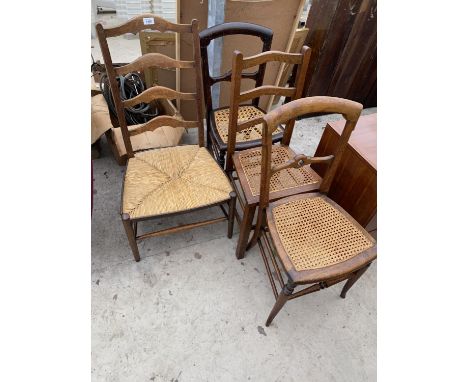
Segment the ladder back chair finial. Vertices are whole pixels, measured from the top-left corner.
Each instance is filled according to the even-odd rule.
[[[263,131],[260,197],[257,222],[252,240],[259,245],[276,301],[266,323],[267,327],[288,300],[308,294],[346,280],[341,295],[344,298],[351,287],[362,275],[376,258],[376,241],[345,210],[326,196],[350,136],[360,116],[362,105],[353,101],[332,97],[310,97],[290,102],[272,111],[263,117]],[[341,113],[347,121],[334,155],[323,157],[310,157],[300,154],[281,165],[272,165],[272,148],[271,135],[276,125],[304,115],[318,112]],[[298,194],[271,201],[270,192],[270,179],[276,172],[323,162],[330,164],[319,188],[319,192]],[[279,294],[274,280],[270,262],[282,289]],[[285,282],[277,260],[281,262],[287,281]],[[300,285],[307,286],[294,294],[294,289]]]

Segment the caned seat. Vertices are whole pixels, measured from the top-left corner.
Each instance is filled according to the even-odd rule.
[[[325,196],[316,193],[302,195],[298,198],[282,199],[270,206],[267,211],[267,224],[270,232],[277,232],[275,243],[282,261],[287,268],[290,264],[299,276],[304,271],[317,271],[317,279],[321,279],[318,272],[322,268],[328,267],[328,271],[333,270],[334,265],[342,264],[374,246],[376,241],[360,226],[338,205]],[[314,272],[308,272],[307,276],[300,277],[292,281],[301,282],[306,277],[308,282],[314,282]],[[342,274],[342,269],[337,274]],[[352,266],[349,271],[353,270]]]
[[[281,195],[283,197],[290,194],[315,190],[319,188],[321,178],[310,166],[297,168],[288,168],[273,174],[270,180],[271,200]],[[234,165],[238,173],[239,181],[244,192],[245,198],[249,201],[258,201],[260,193],[261,163],[262,148],[255,148],[234,153],[233,157]],[[296,154],[289,146],[274,145],[272,148],[272,164],[279,165],[286,163],[288,160],[292,160]]]
[[[228,141],[230,110],[229,106],[215,110],[211,113],[212,125],[215,129],[214,134],[217,140],[219,140],[225,145],[227,145]],[[260,142],[262,135],[262,124],[257,124],[237,133],[236,140],[237,143],[257,141]],[[239,106],[238,115],[238,123],[247,121],[257,117],[261,117],[266,114],[261,109],[254,105],[245,105]],[[274,139],[280,139],[281,135],[278,138],[278,135],[283,133],[283,129],[279,126],[274,132]]]
[[[134,157],[129,159],[124,182],[122,212],[127,214],[133,219],[169,214],[198,208],[215,204],[227,200],[232,189],[229,181],[217,163],[205,148],[197,145],[187,145],[135,153]]]

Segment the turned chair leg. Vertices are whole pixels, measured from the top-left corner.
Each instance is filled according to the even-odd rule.
[[[265,325],[268,327],[289,298],[289,296],[293,293],[295,286],[296,285],[289,280],[288,280],[287,284],[284,286],[276,301],[274,306],[269,315]]]
[[[232,238],[233,234],[234,220],[235,216],[236,198],[237,194],[233,191],[231,191],[230,196],[229,206],[228,221],[228,232],[227,236],[229,239]]]
[[[352,275],[347,281],[344,286],[340,295],[341,298],[345,298],[346,294],[349,290],[354,284],[365,272],[369,267],[370,263],[362,268],[352,274]]]
[[[247,245],[249,237],[256,208],[256,205],[249,205],[246,203],[244,207],[242,219],[239,229],[239,237],[236,250],[236,256],[238,260],[244,258]]]
[[[122,220],[128,240],[133,253],[134,258],[136,262],[140,262],[140,257],[138,247],[135,238],[135,232],[132,225],[129,215],[124,213],[123,215],[122,213]]]

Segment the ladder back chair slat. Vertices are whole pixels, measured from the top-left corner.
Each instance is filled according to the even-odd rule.
[[[125,75],[131,72],[141,72],[147,69],[154,67],[167,69],[170,68],[187,69],[194,68],[194,61],[181,61],[167,56],[160,53],[147,53],[128,64],[120,67],[116,68],[115,73],[120,76],[121,75]]]
[[[181,92],[162,86],[153,86],[134,97],[130,99],[123,101],[123,106],[126,108],[145,102],[148,103],[153,100],[161,98],[172,99],[192,100],[196,100],[196,93],[185,93]]]
[[[190,121],[182,120],[177,118],[166,116],[157,116],[149,121],[134,128],[130,128],[129,131],[130,136],[133,136],[141,134],[145,132],[153,131],[163,126],[177,127],[192,128],[199,128],[199,121]]]

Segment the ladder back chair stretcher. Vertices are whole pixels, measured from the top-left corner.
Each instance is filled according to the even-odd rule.
[[[347,279],[340,296],[344,299],[347,292],[368,268],[377,255],[376,240],[341,207],[326,196],[335,175],[350,136],[360,116],[362,105],[353,101],[332,97],[309,97],[290,102],[276,109],[264,116],[262,150],[260,197],[257,220],[252,241],[258,244],[269,278],[276,301],[266,322],[268,327],[287,301],[323,289]],[[341,113],[347,121],[334,154],[326,157],[311,157],[300,154],[282,164],[275,164],[273,160],[272,132],[277,125],[302,115],[317,112]],[[318,163],[328,164],[327,170],[317,192],[293,195],[271,202],[271,179],[281,171],[300,168]],[[276,274],[281,289],[278,294],[272,271]],[[294,293],[296,286],[306,287]],[[286,283],[282,275],[286,275]]]
[[[239,237],[236,252],[237,258],[243,258],[246,250],[251,246],[248,242],[254,216],[259,200],[260,190],[261,156],[262,150],[259,146],[236,152],[236,141],[240,132],[255,128],[261,138],[263,115],[239,123],[238,116],[239,104],[253,98],[263,95],[277,95],[286,97],[286,102],[297,99],[301,97],[311,52],[310,47],[304,46],[300,53],[287,53],[276,51],[265,52],[254,56],[244,58],[241,52],[235,51],[233,55],[233,71],[231,89],[231,98],[228,143],[226,159],[226,170],[237,193],[239,202],[243,212],[241,218],[236,209],[236,217],[239,222]],[[261,86],[245,92],[240,92],[241,73],[246,69],[258,65],[266,64],[268,62],[279,62],[294,65],[294,79],[291,87],[268,86]],[[295,169],[284,171],[272,179],[272,190],[271,197],[275,199],[298,193],[309,192],[318,188],[322,178],[309,167],[301,169]],[[287,122],[279,145],[273,145],[273,153],[274,163],[282,163],[294,157],[295,153],[289,147],[295,120],[291,120]],[[275,134],[277,128],[279,124],[272,133]],[[271,143],[275,143],[273,137]]]
[[[262,42],[262,52],[270,51],[273,35],[273,33],[271,29],[255,24],[240,22],[230,22],[217,25],[206,29],[200,33],[200,38],[203,82],[205,101],[205,111],[207,127],[207,142],[209,150],[212,151],[220,166],[224,169],[228,140],[228,136],[230,113],[232,109],[228,106],[213,109],[212,96],[212,86],[223,81],[232,81],[232,70],[218,76],[211,76],[209,69],[208,53],[207,49],[211,41],[224,36],[235,35],[257,36]],[[250,131],[239,133],[235,149],[240,150],[261,145],[261,134],[252,127]],[[239,120],[246,120],[266,114],[259,106],[260,97],[255,97],[249,105],[238,106],[238,116]],[[241,78],[251,79],[255,81],[255,87],[261,86],[265,75],[266,63],[261,63],[255,72],[243,72]],[[280,140],[282,136],[282,128],[277,128],[273,139],[275,142]]]
[[[105,29],[98,23],[96,27],[105,62],[128,157],[128,161],[122,189],[121,217],[135,260],[141,260],[136,241],[228,220],[228,238],[232,237],[235,202],[236,196],[226,175],[204,146],[204,131],[202,111],[202,101],[203,97],[198,28],[198,20],[193,20],[191,24],[173,24],[153,14],[142,14],[117,27]],[[180,61],[158,53],[148,53],[128,64],[117,68],[112,67],[106,38],[126,33],[135,33],[146,29],[192,34],[194,46],[194,61]],[[117,76],[136,71],[154,68],[196,68],[196,93],[184,93],[160,86],[153,86],[131,99],[122,101],[119,96]],[[124,108],[162,98],[195,100],[197,107],[197,121],[185,121],[179,116],[158,116],[143,124],[129,127],[125,124]],[[153,149],[134,153],[130,137],[145,131],[153,131],[163,126],[193,128],[198,128],[198,145],[190,145]],[[168,216],[211,207],[220,206],[223,213],[222,217],[137,235],[138,221]],[[228,212],[222,205],[228,203]]]

